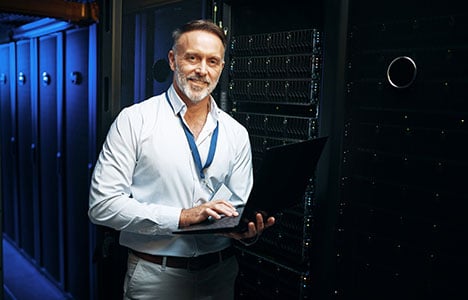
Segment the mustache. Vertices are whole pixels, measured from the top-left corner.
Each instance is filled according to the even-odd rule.
[[[186,80],[193,80],[202,82],[207,84],[211,84],[211,82],[205,78],[200,76],[194,75],[190,76],[187,76]]]

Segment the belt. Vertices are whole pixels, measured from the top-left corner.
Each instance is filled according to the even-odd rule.
[[[164,256],[154,255],[140,252],[134,250],[130,250],[134,255],[144,260],[151,262],[155,264],[163,265],[165,258],[166,260],[165,265],[169,267],[175,268],[186,269],[193,271],[202,270],[229,258],[233,256],[235,252],[233,247],[229,247],[225,249],[214,253],[202,255],[195,257],[186,257]]]

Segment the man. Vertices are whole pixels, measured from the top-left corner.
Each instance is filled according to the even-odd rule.
[[[124,299],[234,299],[234,284],[238,268],[231,246],[232,238],[245,243],[256,239],[264,229],[274,224],[274,218],[270,218],[264,223],[262,215],[258,214],[255,222],[249,222],[247,233],[223,235],[172,235],[173,229],[201,222],[205,219],[238,216],[235,206],[246,201],[253,185],[251,151],[247,130],[226,113],[219,109],[210,94],[216,86],[224,65],[226,39],[222,30],[210,21],[196,20],[184,25],[173,33],[174,43],[168,55],[170,66],[174,72],[173,83],[167,92],[122,110],[111,127],[94,170],[90,191],[89,216],[92,222],[120,230],[120,244],[129,248],[128,267],[124,285]],[[229,202],[225,199],[209,200],[214,190],[223,183],[234,193]]]

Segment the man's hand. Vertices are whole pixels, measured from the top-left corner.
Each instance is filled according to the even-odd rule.
[[[256,216],[256,223],[254,222],[249,222],[248,225],[248,229],[246,232],[240,233],[231,233],[225,234],[225,236],[238,240],[242,240],[251,239],[257,237],[259,237],[265,229],[272,226],[275,222],[275,218],[270,216],[264,224],[263,217],[262,213],[257,213]]]
[[[181,212],[179,222],[179,227],[184,227],[205,221],[208,217],[212,217],[215,219],[220,219],[222,215],[229,217],[238,216],[238,213],[235,208],[230,202],[223,200],[213,200],[205,203],[199,206],[188,209],[183,209]]]

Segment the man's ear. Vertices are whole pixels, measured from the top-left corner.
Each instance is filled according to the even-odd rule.
[[[175,71],[175,54],[173,50],[171,49],[168,53],[168,59],[170,67],[172,71]]]

